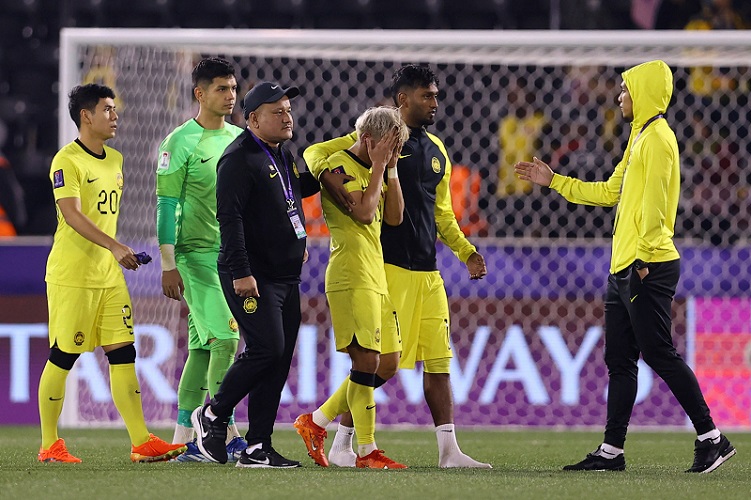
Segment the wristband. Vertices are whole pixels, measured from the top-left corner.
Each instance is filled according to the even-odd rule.
[[[392,167],[394,168],[388,168],[387,171],[387,178],[390,179],[398,179],[398,172],[396,167]]]
[[[170,271],[176,269],[175,250],[174,245],[170,244],[162,244],[159,248],[160,250],[162,271]]]

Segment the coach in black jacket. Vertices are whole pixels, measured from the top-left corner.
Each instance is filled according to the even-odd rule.
[[[300,463],[283,457],[271,447],[271,437],[283,387],[287,378],[301,320],[299,286],[306,241],[301,199],[319,192],[320,186],[309,172],[299,172],[290,151],[282,143],[292,137],[293,123],[289,99],[300,94],[296,87],[285,88],[269,82],[261,82],[245,95],[243,104],[247,127],[227,148],[218,164],[217,181],[217,217],[220,226],[221,240],[218,268],[223,292],[247,346],[227,372],[219,390],[209,404],[193,412],[193,423],[198,435],[197,444],[202,453],[214,461],[225,463],[227,459],[225,444],[227,423],[236,405],[248,394],[249,431],[246,435],[248,447],[239,460],[237,467],[298,467]]]

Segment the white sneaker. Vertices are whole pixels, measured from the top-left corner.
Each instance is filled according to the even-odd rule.
[[[334,450],[332,449],[329,453],[328,458],[329,464],[335,465],[339,467],[349,467],[353,468],[356,467],[356,461],[357,455],[351,450]]]
[[[441,468],[469,468],[488,469],[492,469],[492,465],[488,463],[483,463],[475,460],[463,453],[453,454],[440,461],[439,466]]]

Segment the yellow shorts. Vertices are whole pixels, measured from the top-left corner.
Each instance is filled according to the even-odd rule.
[[[453,357],[450,344],[450,327],[448,302],[443,280],[439,271],[411,271],[386,263],[385,268],[390,298],[396,310],[399,320],[402,339],[402,354],[399,368],[410,369],[414,368],[416,361],[432,360]]]
[[[397,318],[397,314],[387,295],[363,289],[328,292],[326,294],[330,309],[337,351],[345,351],[355,337],[360,346],[385,354],[396,352],[400,352],[402,348],[399,323]]]
[[[48,283],[47,289],[49,316],[49,331],[50,347],[57,346],[61,351],[72,354],[93,351],[96,347],[105,346],[126,342],[134,342],[132,303],[125,281],[120,285],[109,288],[83,288],[62,286]]]

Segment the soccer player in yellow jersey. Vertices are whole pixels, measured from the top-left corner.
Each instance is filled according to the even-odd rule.
[[[78,138],[61,149],[53,158],[50,175],[57,207],[58,223],[46,269],[49,321],[50,355],[41,376],[38,395],[42,441],[38,456],[38,461],[77,463],[82,461],[69,453],[57,430],[57,422],[62,409],[67,377],[79,355],[101,346],[109,360],[111,389],[114,402],[126,426],[132,444],[130,457],[133,462],[165,461],[186,450],[185,444],[172,445],[149,433],[144,420],[138,381],[136,377],[132,303],[120,266],[135,271],[140,264],[133,250],[115,239],[123,185],[122,154],[104,144],[116,134],[118,117],[114,103],[115,93],[109,88],[95,83],[76,87],[69,93],[69,112],[79,131]]]
[[[351,212],[341,208],[326,192],[322,193],[323,214],[331,234],[331,254],[325,277],[326,293],[330,309],[337,350],[348,352],[352,360],[351,374],[333,395],[315,412],[299,416],[294,425],[305,442],[311,457],[321,466],[328,466],[322,445],[326,426],[341,414],[351,410],[358,446],[356,466],[360,468],[394,469],[407,467],[385,456],[375,443],[375,410],[374,389],[396,373],[401,347],[396,314],[389,300],[380,236],[382,222],[390,226],[398,226],[403,221],[404,201],[395,166],[402,146],[410,134],[396,108],[379,107],[369,109],[357,119],[358,141],[348,149],[337,152],[329,158],[329,164],[337,172],[352,177],[345,185],[354,200]]]

